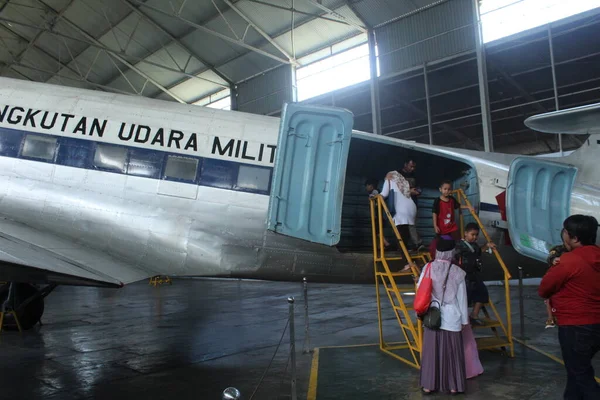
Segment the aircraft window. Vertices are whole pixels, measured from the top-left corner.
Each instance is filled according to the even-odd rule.
[[[59,148],[58,152],[57,163],[63,165],[81,168],[85,168],[89,166],[89,162],[93,149],[92,147],[94,142],[83,140],[64,138],[59,139]]]
[[[237,172],[237,168],[235,164],[230,162],[212,159],[204,159],[200,180],[200,184],[203,185],[226,189],[232,189],[235,181],[235,175]]]
[[[11,157],[15,157],[18,155],[21,143],[22,137],[20,132],[2,128],[0,128],[0,155]]]
[[[127,156],[127,149],[125,148],[107,145],[102,145],[98,144],[96,148],[93,162],[95,167],[106,170],[125,172]]]
[[[194,181],[196,178],[198,162],[198,159],[189,158],[177,156],[168,156],[165,172],[165,178],[173,178],[181,180]]]
[[[22,151],[22,156],[50,161],[53,161],[55,155],[57,140],[56,138],[39,136],[35,135],[26,135]]]
[[[271,169],[268,169],[259,167],[240,165],[236,188],[253,190],[258,191],[268,191],[269,189]]]
[[[162,166],[164,155],[158,152],[139,149],[131,149],[127,173],[131,175],[153,178],[158,178],[162,169]]]

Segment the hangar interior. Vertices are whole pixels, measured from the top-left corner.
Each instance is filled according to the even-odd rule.
[[[162,99],[268,115],[278,115],[284,102],[297,100],[307,75],[336,71],[333,61],[377,65],[378,79],[364,79],[364,68],[354,76],[346,74],[343,78],[356,84],[306,99],[299,97],[304,103],[345,107],[354,113],[356,129],[408,140],[458,148],[485,149],[485,135],[494,151],[519,154],[554,153],[560,151],[557,135],[543,135],[526,128],[522,122],[530,115],[598,102],[598,79],[595,73],[600,50],[597,38],[600,28],[598,9],[576,2],[569,12],[574,15],[503,37],[492,32],[487,35],[497,40],[482,41],[472,0],[213,0],[209,1],[65,0],[7,0],[0,2],[0,76]],[[503,17],[501,28],[511,24],[502,13],[519,12],[520,2],[482,1],[481,10],[482,26],[497,24],[495,16]],[[576,149],[585,137],[564,135],[564,151]],[[478,63],[479,48],[486,57]],[[552,3],[540,12],[552,12]],[[488,82],[482,93],[479,82]]]
[[[0,0],[0,76],[278,117],[285,102],[344,107],[354,114],[354,129],[437,146],[518,154],[539,155],[577,149],[586,139],[586,135],[549,135],[531,131],[522,122],[531,115],[600,102],[600,2],[570,0],[568,9],[540,24],[528,7],[535,2],[539,15],[552,15],[564,1],[531,0],[235,0]],[[0,397],[16,399],[123,399],[142,394],[146,398],[217,399],[225,387],[238,386],[245,399],[297,398],[290,394],[290,381],[299,398],[393,398],[420,392],[416,371],[394,363],[377,352],[378,328],[372,285],[310,284],[310,345],[321,348],[321,362],[315,364],[312,351],[300,356],[300,343],[308,341],[308,320],[299,318],[296,328],[297,371],[290,371],[289,310],[302,314],[300,301],[287,303],[290,295],[300,299],[307,293],[296,283],[180,279],[170,287],[151,287],[144,281],[116,290],[61,286],[49,297],[44,322],[21,336],[14,332],[0,332],[1,353]],[[525,297],[529,339],[539,350],[522,345],[513,360],[488,352],[481,356],[487,373],[468,388],[471,399],[510,398],[551,399],[562,393],[566,379],[559,363],[560,348],[544,329],[545,309],[534,288],[527,287]],[[364,179],[399,166],[406,153],[374,144],[352,147],[344,206],[341,253],[369,252],[369,215],[364,203]],[[420,168],[422,183],[429,188],[419,221],[424,238],[433,237],[428,210],[440,178],[431,171],[443,168],[456,185],[470,178],[468,165],[411,154],[421,166],[427,161],[431,170]],[[493,300],[502,304],[505,294],[499,288],[489,288]],[[377,164],[364,161],[367,153],[382,156]],[[389,313],[384,324],[397,327],[394,314]],[[514,331],[526,328],[515,317]],[[345,345],[358,349],[355,354],[341,349]]]

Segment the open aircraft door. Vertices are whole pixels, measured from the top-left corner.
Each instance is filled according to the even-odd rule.
[[[520,254],[545,262],[551,247],[562,243],[561,234],[564,220],[570,215],[570,201],[577,168],[570,165],[527,157],[519,157],[514,160],[510,166],[506,198],[507,218],[510,236],[514,247]]]
[[[341,229],[341,216],[346,168],[353,125],[353,116],[351,112],[338,108],[310,106],[295,104],[285,104],[282,113],[277,151],[275,161],[268,213],[267,228],[277,233],[317,243],[333,246],[339,242]]]

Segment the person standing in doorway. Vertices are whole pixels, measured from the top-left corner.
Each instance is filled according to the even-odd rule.
[[[403,242],[408,246],[408,240],[410,236],[409,230],[409,226],[415,224],[416,212],[416,207],[410,196],[409,184],[399,172],[395,171],[390,171],[386,176],[383,188],[380,194],[383,198],[387,198],[392,190],[394,193],[395,212],[393,216],[393,220],[398,230]]]
[[[583,400],[600,399],[600,386],[596,383],[594,370],[591,361],[594,356],[600,349],[600,247],[596,246],[598,222],[593,216],[573,215],[564,220],[561,234],[564,245],[568,252],[562,254],[558,263],[548,270],[542,280],[537,292],[542,298],[551,300],[558,327],[558,335],[567,375],[567,383],[564,393],[564,400]]]
[[[410,192],[410,196],[418,211],[418,198],[421,194],[421,189],[417,187],[417,184],[415,176],[415,171],[417,165],[413,158],[408,157],[405,162],[402,169],[401,169],[400,173],[405,179],[409,184]],[[415,220],[415,224],[408,226],[410,236],[415,249],[419,251],[423,249],[422,244],[422,240],[419,235],[416,228],[416,218]]]

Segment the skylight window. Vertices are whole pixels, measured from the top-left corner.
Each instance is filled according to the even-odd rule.
[[[298,68],[296,73],[298,96],[298,101],[302,101],[314,97],[362,82],[367,81],[370,77],[369,52],[368,44],[364,44],[309,65],[305,67]]]
[[[482,23],[483,39],[486,43],[546,24],[600,7],[600,0],[482,0],[480,9]]]

